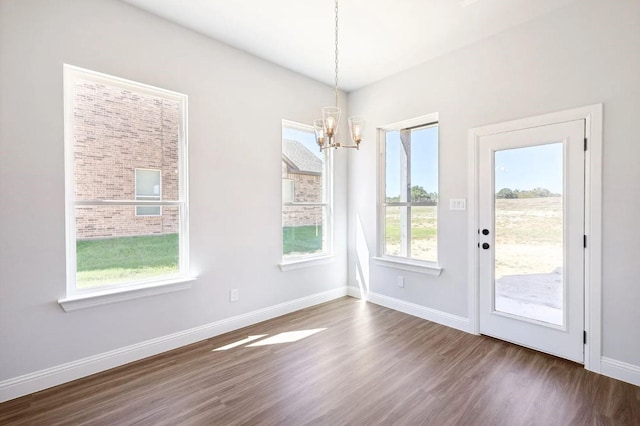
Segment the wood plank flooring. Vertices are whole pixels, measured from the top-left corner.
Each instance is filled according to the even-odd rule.
[[[483,336],[475,336],[352,298],[344,298],[268,321],[70,383],[0,404],[0,425],[399,425],[640,425],[640,388],[587,371],[580,365]],[[298,341],[250,347],[246,346],[283,332],[324,329]],[[226,350],[214,350],[254,335],[269,336]]]

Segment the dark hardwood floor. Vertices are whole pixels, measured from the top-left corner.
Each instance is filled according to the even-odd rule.
[[[590,425],[640,425],[640,388],[587,371],[580,365],[483,336],[475,336],[355,299],[344,298],[268,321],[70,383],[0,404],[0,424],[21,425],[305,425]],[[225,350],[214,350],[252,336],[267,335],[253,344],[283,332],[315,330],[315,334],[293,342],[247,347],[248,343]]]

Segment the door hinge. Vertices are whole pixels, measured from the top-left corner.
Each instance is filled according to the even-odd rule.
[[[585,235],[583,235],[583,247],[586,248],[587,248],[587,236]]]
[[[587,142],[588,140],[585,136],[584,141],[584,151],[587,151],[588,142]]]
[[[583,343],[586,344],[587,342],[587,333],[585,329],[583,332]]]

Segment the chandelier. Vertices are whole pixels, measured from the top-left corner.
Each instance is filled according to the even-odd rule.
[[[338,106],[338,8],[338,0],[335,0],[335,84],[334,88],[335,92],[335,105],[322,108],[322,119],[318,119],[314,120],[314,128],[317,142],[321,151],[330,148],[354,148],[359,149],[359,145],[362,139],[362,135],[364,130],[365,121],[362,116],[352,116],[348,118],[348,123],[352,145],[342,145],[337,139],[338,132],[341,114],[341,110]]]

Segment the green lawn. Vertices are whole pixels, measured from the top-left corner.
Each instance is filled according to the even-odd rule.
[[[112,238],[96,240],[85,240],[77,241],[77,287],[85,288],[117,283],[146,278],[178,271],[178,234],[165,234],[159,235]]]
[[[308,254],[317,252],[322,250],[322,226],[308,225],[310,226],[287,227],[283,227],[283,253],[286,255],[296,253]]]
[[[178,272],[178,234],[165,234],[163,235],[141,236],[77,241],[77,268],[76,283],[78,288],[87,288],[136,280],[166,274]],[[284,254],[302,253],[303,254],[316,253],[322,250],[322,226],[313,226],[283,227],[283,238]]]

